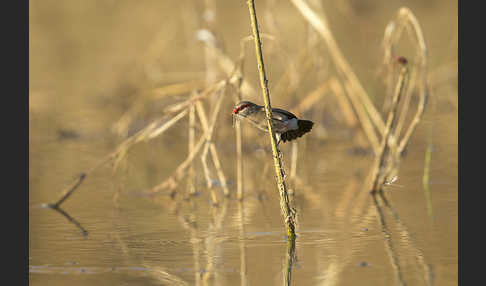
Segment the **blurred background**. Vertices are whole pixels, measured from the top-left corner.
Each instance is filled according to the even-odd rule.
[[[256,4],[272,106],[287,109],[299,116],[316,122],[312,131],[295,142],[280,145],[292,200],[297,212],[297,241],[293,260],[289,257],[273,167],[268,135],[242,122],[243,187],[244,200],[237,200],[237,172],[236,133],[230,110],[239,97],[263,105],[253,42],[244,39],[251,34],[247,1],[190,0],[174,1],[126,1],[100,0],[72,1],[30,0],[29,11],[29,281],[35,285],[280,285],[290,271],[292,285],[457,285],[457,195],[458,1],[388,1],[380,0],[300,1],[256,0]],[[375,201],[366,188],[367,177],[375,159],[372,146],[345,94],[355,94],[346,85],[348,74],[343,72],[331,46],[298,6],[302,1],[327,24],[339,49],[381,117],[386,118],[399,67],[386,61],[385,29],[397,21],[400,8],[405,7],[417,18],[427,49],[427,68],[421,66],[420,50],[411,30],[406,28],[391,53],[408,58],[412,79],[426,78],[429,92],[426,108],[401,159],[394,181],[384,187],[387,203]],[[216,114],[212,142],[219,155],[219,170],[211,151],[205,170],[200,150],[174,189],[158,191],[153,187],[168,179],[187,157],[190,141],[199,141],[205,128],[196,115],[195,125],[190,125],[192,110],[159,136],[150,136],[123,150],[123,156],[105,163],[104,158],[156,121],[162,125],[176,114],[167,110],[226,81],[231,82],[217,92],[211,92],[200,101],[209,119]],[[88,176],[62,207],[63,213],[44,207],[44,203],[54,203],[83,171]],[[420,101],[420,87],[411,80],[409,125]],[[215,109],[222,95],[220,113]],[[220,170],[227,181],[222,183]]]

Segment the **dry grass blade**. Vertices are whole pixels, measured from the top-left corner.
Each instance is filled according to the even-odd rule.
[[[401,98],[406,89],[407,85],[408,77],[408,69],[406,65],[407,64],[403,64],[398,81],[395,92],[393,96],[392,106],[390,111],[388,115],[386,127],[380,146],[380,149],[375,162],[372,172],[371,180],[372,180],[371,192],[375,192],[382,189],[381,188],[385,174],[382,172],[386,166],[385,167],[386,155],[386,150],[390,137],[393,133],[393,129],[396,127],[397,117],[397,109]]]

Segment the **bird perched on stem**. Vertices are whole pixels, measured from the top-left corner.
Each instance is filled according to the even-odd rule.
[[[289,141],[296,139],[311,131],[314,123],[309,120],[298,119],[295,115],[288,111],[277,108],[272,108],[272,122],[277,139],[277,143]],[[243,119],[251,123],[259,129],[264,131],[268,131],[268,127],[266,119],[265,109],[264,107],[248,101],[242,101],[234,106],[232,113],[234,118]]]

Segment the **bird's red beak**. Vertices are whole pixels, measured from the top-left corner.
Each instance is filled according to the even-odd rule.
[[[238,110],[235,108],[234,108],[232,112],[232,114],[236,114]]]

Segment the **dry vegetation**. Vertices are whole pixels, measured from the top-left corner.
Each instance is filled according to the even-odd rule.
[[[233,129],[227,119],[230,111],[223,109],[242,99],[256,100],[259,88],[255,83],[256,73],[255,55],[247,50],[253,37],[245,35],[237,44],[239,50],[238,57],[228,51],[216,19],[217,2],[207,0],[202,7],[185,0],[181,6],[189,22],[198,10],[206,15],[199,21],[187,25],[199,26],[196,36],[202,44],[197,47],[204,70],[185,70],[179,74],[167,75],[163,84],[153,83],[143,86],[143,80],[136,83],[137,88],[124,99],[128,103],[118,121],[112,123],[111,129],[121,140],[117,146],[90,169],[86,171],[64,190],[57,201],[49,206],[57,210],[95,172],[107,165],[111,165],[114,172],[123,167],[123,163],[134,146],[165,136],[171,131],[185,134],[177,145],[183,146],[188,153],[165,178],[143,192],[152,197],[162,197],[170,203],[181,224],[190,234],[194,253],[196,269],[200,269],[199,256],[202,247],[214,252],[216,232],[221,231],[221,222],[226,216],[227,197],[237,197],[240,202],[241,232],[245,232],[243,223],[245,192],[254,188],[256,183],[243,179],[255,173],[245,168],[244,158],[256,154],[243,151],[258,141],[262,134],[243,128],[238,121]],[[355,192],[361,181],[352,181],[337,208],[347,208],[352,197],[356,198],[352,212],[361,213],[364,218],[379,214],[385,233],[386,227],[380,206],[373,195],[376,210],[364,208],[367,193],[379,193],[387,206],[393,211],[383,194],[383,186],[390,185],[399,173],[400,161],[426,109],[432,86],[451,76],[454,65],[429,75],[428,50],[420,22],[411,10],[405,7],[398,9],[388,24],[383,29],[382,71],[386,89],[381,96],[383,107],[381,112],[375,94],[371,94],[346,57],[335,36],[323,7],[314,1],[290,0],[292,17],[300,18],[307,30],[306,41],[302,41],[298,53],[286,46],[285,32],[273,12],[279,1],[267,1],[266,6],[257,1],[259,26],[262,30],[263,52],[272,61],[265,61],[266,66],[274,66],[267,76],[271,83],[268,89],[265,77],[261,78],[263,90],[271,91],[272,101],[287,105],[295,114],[323,114],[324,109],[335,112],[326,112],[340,128],[349,130],[356,145],[371,151],[369,176],[367,187]],[[298,170],[306,150],[297,142],[291,145],[291,155],[284,157],[282,167],[278,150],[273,150],[285,221],[291,224],[289,235],[293,234],[295,197],[291,195],[297,190],[316,204],[321,204]],[[212,203],[216,208],[210,237],[202,238],[196,224],[197,218],[179,213],[180,204],[190,202],[201,190],[209,192]],[[140,61],[151,61],[159,57],[170,57],[172,53],[164,53],[164,47],[169,44],[156,37],[145,52],[140,53]],[[292,265],[295,259],[295,245],[292,241],[288,246],[284,278],[290,285]],[[210,260],[205,273],[196,272],[196,284],[208,284],[213,272]],[[326,140],[325,120],[320,116],[315,117],[322,129],[313,130],[315,140]],[[410,43],[406,58],[398,53],[403,37]],[[184,281],[160,269],[161,281]],[[260,176],[274,179],[266,166],[257,170]],[[245,246],[242,240],[242,273],[246,273]],[[174,33],[175,24],[170,23],[170,27],[162,28],[161,35]],[[205,188],[196,187],[197,174],[204,176]],[[387,239],[386,244],[394,266],[393,245]],[[292,186],[289,200],[285,184],[285,177]],[[287,176],[284,170],[286,158],[290,167]],[[402,281],[400,268],[396,266],[398,280]],[[186,37],[195,37],[193,32],[185,32]],[[249,19],[247,25],[249,35],[251,24]],[[409,233],[404,227],[403,233],[408,237]],[[429,275],[430,270],[424,266],[424,271]],[[264,161],[271,160],[267,153]],[[278,57],[288,59],[277,62]],[[355,227],[367,227],[358,223]],[[141,119],[144,124],[137,127]]]

